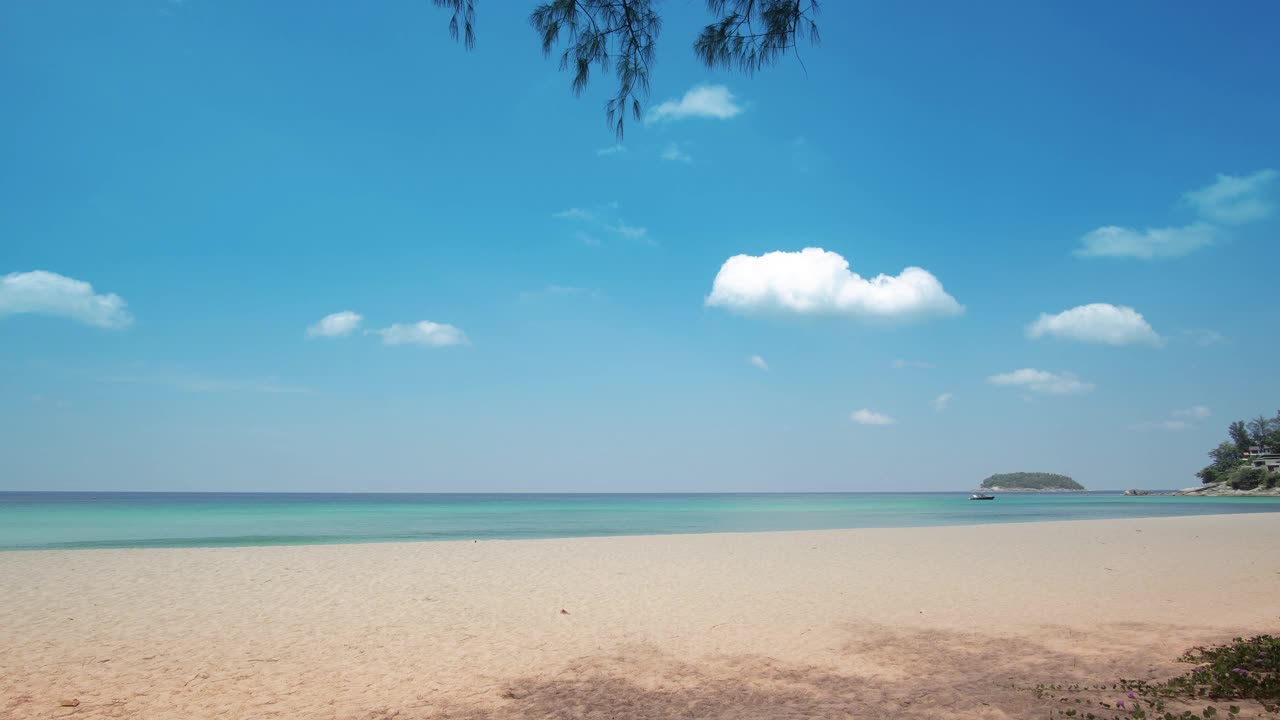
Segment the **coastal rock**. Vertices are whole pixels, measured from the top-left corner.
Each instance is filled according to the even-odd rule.
[[[1140,489],[1128,489],[1124,491],[1124,495],[1129,496],[1143,496],[1151,494],[1149,491]]]
[[[1222,482],[1186,488],[1170,493],[1175,496],[1226,497],[1280,497],[1280,487],[1274,488],[1259,488],[1252,490],[1236,490],[1231,488],[1229,484]]]

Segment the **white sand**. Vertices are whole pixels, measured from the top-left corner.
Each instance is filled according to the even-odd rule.
[[[1040,702],[1012,685],[1158,675],[1172,670],[1170,660],[1189,645],[1280,629],[1280,514],[959,527],[549,540],[212,549],[104,550],[0,553],[0,718],[136,717],[156,720],[214,718],[551,718],[1048,717]]]

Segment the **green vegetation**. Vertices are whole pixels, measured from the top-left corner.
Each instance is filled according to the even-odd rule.
[[[998,488],[1005,489],[1040,490],[1085,490],[1085,488],[1068,476],[1057,474],[1033,472],[1018,472],[1014,473],[995,474],[982,481],[981,488],[986,489]]]
[[[1246,456],[1251,447],[1260,447],[1280,452],[1280,412],[1272,419],[1262,415],[1248,421],[1235,421],[1228,426],[1228,439],[1209,452],[1211,463],[1195,474],[1206,484],[1226,482],[1235,490],[1249,490],[1261,487],[1274,488],[1280,478],[1276,473],[1252,467]]]
[[[528,18],[548,58],[564,38],[564,48],[558,56],[560,69],[572,73],[571,89],[576,96],[586,88],[592,68],[601,73],[613,72],[618,82],[614,95],[606,104],[606,117],[621,140],[627,115],[640,119],[642,99],[647,97],[650,85],[650,72],[662,23],[657,0],[552,0],[537,4]],[[815,44],[820,40],[816,18],[819,13],[819,0],[705,0],[711,23],[703,27],[691,46],[696,57],[710,69],[731,68],[750,74],[776,62],[789,53],[798,55],[801,42]],[[475,46],[476,0],[432,0],[435,5],[450,11],[449,34],[470,50]]]
[[[1033,689],[1037,696],[1057,703],[1055,716],[1095,720],[1199,720],[1240,717],[1243,708],[1233,704],[1222,710],[1213,705],[1201,706],[1205,702],[1253,702],[1264,712],[1274,714],[1280,712],[1280,638],[1264,635],[1248,639],[1236,638],[1227,646],[1197,647],[1186,652],[1178,661],[1195,665],[1191,671],[1167,681],[1154,683],[1124,680],[1113,684],[1087,686],[1075,685],[1042,685]]]

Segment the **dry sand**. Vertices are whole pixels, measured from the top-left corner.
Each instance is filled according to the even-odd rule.
[[[0,553],[0,718],[35,718],[422,718],[961,718],[1048,718],[1048,707],[1017,685],[1159,676],[1177,668],[1169,661],[1189,645],[1280,629],[1280,514],[960,527],[545,540],[213,549],[104,550]]]

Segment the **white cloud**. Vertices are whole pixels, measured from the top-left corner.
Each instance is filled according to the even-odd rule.
[[[1213,226],[1202,222],[1183,227],[1151,228],[1140,231],[1128,228],[1113,226],[1100,227],[1081,237],[1081,246],[1074,252],[1079,257],[1129,257],[1149,260],[1154,259],[1179,257],[1216,242],[1220,232]]]
[[[565,210],[554,213],[554,217],[569,220],[582,228],[574,232],[574,237],[585,245],[598,246],[602,244],[601,235],[605,234],[629,240],[640,240],[649,245],[655,245],[654,241],[648,237],[648,232],[646,228],[630,224],[618,214],[619,205],[615,201],[605,205],[592,208],[571,207]]]
[[[1208,407],[1201,405],[1197,405],[1189,408],[1179,409],[1174,410],[1171,414],[1175,417],[1186,418],[1201,419],[1206,418],[1211,416],[1211,411]]]
[[[1201,347],[1206,347],[1222,343],[1226,341],[1226,337],[1216,331],[1205,329],[1188,329],[1182,331],[1181,336]]]
[[[615,225],[609,226],[609,229],[625,237],[632,239],[643,239],[648,233],[647,228],[628,225],[624,223],[620,223]]]
[[[759,355],[752,355],[749,359],[750,364],[762,370],[766,371],[770,369],[766,361]]]
[[[615,145],[603,148],[597,149],[596,154],[599,156],[605,156],[620,153],[625,151],[625,147],[620,144],[615,144]]]
[[[1056,373],[1037,369],[1025,368],[1006,373],[990,376],[988,382],[996,385],[1020,387],[1031,392],[1052,395],[1066,395],[1088,393],[1096,387],[1092,384],[1082,381],[1071,373]]]
[[[468,344],[469,342],[462,330],[452,325],[425,321],[408,324],[397,323],[385,328],[373,331],[382,336],[384,344],[391,345],[413,344],[438,347]]]
[[[855,411],[850,415],[850,419],[858,424],[869,425],[891,425],[896,423],[895,419],[887,415],[864,408]]]
[[[591,211],[575,207],[572,207],[562,211],[554,213],[554,217],[570,219],[593,220],[596,215]]]
[[[725,85],[698,85],[686,92],[682,98],[666,100],[653,108],[646,118],[646,123],[660,122],[695,117],[721,119],[729,119],[742,112],[742,108],[735,103],[733,95]]]
[[[938,395],[931,403],[936,412],[942,412],[946,410],[954,396],[953,393],[948,392]]]
[[[661,153],[661,158],[665,160],[681,162],[688,164],[692,163],[693,159],[690,155],[680,149],[678,143],[672,142],[667,145]]]
[[[1234,225],[1257,221],[1267,218],[1274,209],[1273,199],[1269,194],[1271,184],[1279,174],[1274,169],[1265,169],[1243,177],[1219,174],[1214,182],[1204,188],[1186,193],[1184,199],[1203,217],[1223,224]]]
[[[1186,421],[1180,420],[1166,420],[1152,423],[1141,423],[1136,427],[1139,429],[1148,430],[1152,429],[1168,431],[1179,431],[1188,429],[1191,426]]]
[[[895,319],[931,315],[958,315],[964,308],[945,291],[937,278],[927,271],[917,267],[906,268],[897,276],[880,275],[868,280],[850,271],[849,264],[841,255],[818,248],[807,248],[798,252],[775,251],[760,256],[738,255],[727,259],[718,272],[705,305],[740,311],[772,311],[805,314],[842,314],[874,318]]]
[[[1163,342],[1161,338],[1137,311],[1130,307],[1099,303],[1092,303],[1067,310],[1055,315],[1042,313],[1036,321],[1027,326],[1026,335],[1034,340],[1047,335],[1066,340],[1114,345],[1144,344],[1158,346]]]
[[[335,313],[329,314],[307,329],[306,333],[307,337],[339,337],[348,335],[356,329],[363,320],[363,316],[352,311],[342,311]]]
[[[521,302],[529,302],[545,298],[559,298],[580,297],[597,298],[601,296],[601,292],[596,289],[552,284],[538,290],[520,292],[519,298]]]
[[[0,317],[18,314],[40,314],[70,318],[95,327],[110,329],[121,329],[130,325],[133,319],[126,309],[126,302],[116,294],[95,294],[89,283],[47,271],[38,270],[30,272],[8,274],[0,277]]]
[[[1205,419],[1211,415],[1210,409],[1202,405],[1197,405],[1189,408],[1177,409],[1170,412],[1171,418],[1159,421],[1139,423],[1133,429],[1142,430],[1179,431],[1189,429],[1192,425],[1193,421]]]

